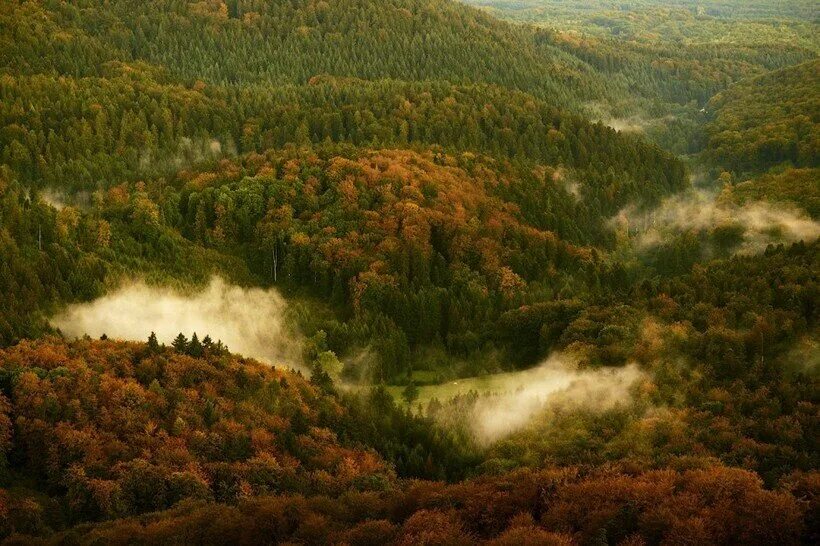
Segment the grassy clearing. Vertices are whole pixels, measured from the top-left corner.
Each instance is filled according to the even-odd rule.
[[[533,379],[533,370],[525,370],[523,371],[507,372],[459,379],[436,385],[419,386],[419,396],[415,404],[421,404],[425,407],[434,397],[443,402],[475,390],[478,394],[493,393],[498,394],[513,391],[524,386]],[[402,397],[405,386],[397,385],[391,385],[386,388],[400,405],[407,405]]]

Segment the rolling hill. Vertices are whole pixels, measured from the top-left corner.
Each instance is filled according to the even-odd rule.
[[[290,2],[234,1],[179,2],[167,0],[137,1],[119,0],[78,4],[15,4],[3,17],[4,36],[14,40],[15,48],[6,47],[3,60],[13,72],[59,74],[77,77],[102,75],[106,63],[143,61],[167,71],[170,76],[190,85],[198,80],[217,85],[280,84],[304,84],[313,76],[325,74],[366,79],[445,80],[455,83],[489,83],[527,91],[562,106],[603,94],[606,82],[576,58],[552,46],[533,30],[508,24],[450,0],[349,0],[329,2],[309,0]]]
[[[817,167],[820,156],[820,100],[816,92],[820,83],[820,61],[813,61],[740,82],[714,97],[709,104],[714,111],[714,118],[709,128],[709,154],[713,161],[735,171],[760,171],[783,162],[799,167]]]

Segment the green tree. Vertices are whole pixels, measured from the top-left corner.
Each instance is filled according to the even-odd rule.
[[[154,354],[160,351],[160,346],[156,334],[152,331],[148,339],[147,346],[149,352]]]
[[[187,353],[191,356],[195,357],[199,357],[203,355],[204,351],[203,346],[199,340],[195,331],[187,347]]]
[[[420,393],[420,388],[415,384],[416,383],[412,381],[406,385],[402,392],[402,397],[407,404],[409,409],[411,409],[413,404],[418,398]]]
[[[185,335],[181,331],[172,342],[172,346],[176,352],[181,353],[186,353],[188,346],[188,341]]]
[[[316,363],[317,365],[335,381],[339,378],[343,369],[343,365],[336,355],[333,351],[324,351],[317,356]]]

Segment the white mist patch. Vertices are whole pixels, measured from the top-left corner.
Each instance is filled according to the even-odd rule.
[[[763,201],[756,201],[738,205],[719,194],[702,190],[696,190],[666,198],[656,210],[641,214],[632,207],[625,208],[613,219],[612,224],[615,229],[628,233],[639,249],[660,245],[669,233],[682,232],[689,230],[704,231],[722,227],[737,227],[742,229],[743,242],[736,252],[749,254],[762,251],[769,243],[811,241],[820,237],[820,223],[813,220],[797,208],[782,204],[773,204]]]
[[[487,444],[507,436],[527,426],[550,406],[569,410],[581,408],[595,410],[604,410],[631,400],[633,384],[647,377],[635,363],[619,368],[584,369],[579,367],[579,359],[570,353],[554,353],[536,367],[522,371],[493,374],[460,379],[436,385],[420,386],[416,403],[429,412],[437,400],[439,409],[433,409],[433,414],[445,425],[466,425],[478,442]],[[404,388],[392,387],[395,396],[400,396]]]
[[[603,121],[604,124],[613,129],[619,132],[628,133],[643,133],[648,125],[648,122],[638,117],[632,117],[630,118],[613,118]]]
[[[139,160],[139,167],[141,171],[151,171],[169,169],[180,169],[204,161],[218,159],[222,157],[235,155],[236,151],[231,144],[225,145],[216,138],[202,138],[194,139],[187,137],[182,137],[177,144],[175,153],[158,154],[147,148],[141,152]]]
[[[619,368],[595,369],[583,370],[578,368],[576,359],[566,354],[557,353],[551,356],[538,367],[511,375],[505,388],[498,389],[498,395],[481,397],[476,401],[471,425],[479,441],[487,443],[500,439],[525,427],[540,413],[548,403],[559,403],[568,407],[584,407],[604,410],[629,399],[631,386],[645,376],[635,363]]]
[[[144,341],[154,331],[160,342],[169,343],[181,332],[189,338],[195,331],[201,340],[206,334],[225,343],[230,351],[273,364],[285,364],[298,368],[300,343],[285,325],[286,302],[275,290],[254,288],[248,289],[228,284],[216,276],[203,291],[192,294],[179,293],[168,289],[149,286],[139,282],[123,287],[92,302],[70,306],[66,311],[54,317],[51,322],[67,336],[78,337],[87,334],[95,338],[104,334],[113,339]]]
[[[67,206],[66,196],[61,192],[48,188],[42,190],[39,195],[41,200],[48,205],[59,211]]]

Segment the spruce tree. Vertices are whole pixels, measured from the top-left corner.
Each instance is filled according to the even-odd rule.
[[[148,339],[147,346],[149,353],[155,353],[159,352],[160,348],[155,332],[152,331]]]
[[[190,343],[188,345],[187,352],[190,356],[195,357],[201,357],[203,354],[203,347],[198,338],[196,332],[194,332],[191,339]]]
[[[402,397],[408,405],[408,411],[412,408],[413,403],[418,399],[420,392],[418,387],[415,383],[411,381],[405,388],[402,393]]]
[[[186,353],[188,345],[188,341],[184,334],[180,332],[176,337],[172,343],[172,347],[174,348],[176,352],[181,353]]]

